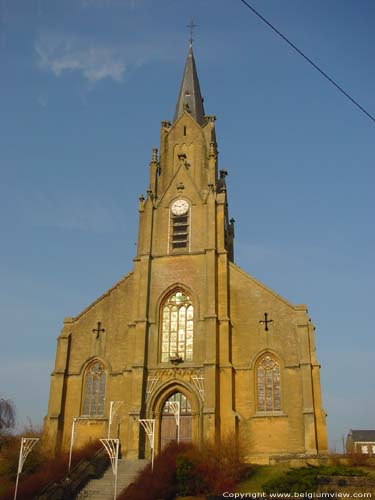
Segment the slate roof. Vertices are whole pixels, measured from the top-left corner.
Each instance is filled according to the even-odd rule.
[[[192,45],[190,44],[182,81],[181,84],[173,122],[175,122],[182,114],[185,110],[190,113],[195,120],[201,125],[205,123],[204,116],[203,100],[201,95],[199,81],[193,53]]]
[[[349,434],[352,438],[354,442],[375,442],[375,430],[351,430]]]

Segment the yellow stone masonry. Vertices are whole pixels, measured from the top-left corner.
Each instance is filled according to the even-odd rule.
[[[55,367],[52,374],[49,404],[44,436],[56,453],[69,448],[73,418],[78,417],[76,447],[90,440],[108,436],[110,401],[122,401],[111,427],[111,436],[120,438],[123,457],[137,457],[149,454],[149,447],[138,422],[139,418],[155,418],[155,443],[157,452],[167,438],[178,430],[165,402],[176,397],[181,405],[181,438],[197,443],[231,434],[243,444],[248,460],[267,463],[271,456],[297,454],[320,454],[328,451],[325,414],[322,408],[319,366],[316,359],[313,327],[305,305],[294,306],[235,265],[233,261],[234,222],[229,220],[225,172],[219,172],[214,117],[209,116],[201,126],[187,104],[174,123],[162,122],[160,138],[160,158],[154,149],[150,166],[150,182],[146,198],[140,198],[138,246],[133,270],[75,318],[66,318],[58,340]],[[161,357],[164,300],[179,291],[188,296],[194,309],[192,361],[170,351],[170,361],[162,362]],[[179,344],[186,349],[187,328],[179,318]],[[170,344],[173,345],[173,325],[164,318]],[[263,372],[259,363],[263,358],[274,367]],[[263,324],[266,312],[271,323]],[[191,57],[189,52],[187,67],[190,71]],[[95,332],[99,323],[103,331]],[[93,366],[98,372],[90,375]]]

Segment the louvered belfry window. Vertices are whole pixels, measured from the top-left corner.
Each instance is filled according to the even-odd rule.
[[[172,227],[172,235],[171,242],[173,250],[180,249],[188,249],[189,241],[189,214],[187,213],[183,215],[172,215],[171,225]]]
[[[167,298],[162,307],[161,316],[161,362],[168,362],[174,358],[179,358],[183,361],[190,361],[193,357],[193,341],[194,319],[194,308],[190,297],[182,291],[175,291]]]
[[[271,354],[266,354],[258,361],[256,373],[257,373],[257,410],[261,412],[281,411],[281,401],[280,378],[280,366],[276,359]]]
[[[82,414],[85,416],[104,416],[105,385],[106,383],[106,376],[104,364],[97,360],[90,364],[86,371],[84,383],[84,391],[83,410]]]

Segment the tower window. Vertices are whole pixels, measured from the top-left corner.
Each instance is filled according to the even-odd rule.
[[[99,361],[97,360],[88,366],[85,374],[84,387],[83,409],[82,414],[85,416],[104,416],[105,385],[106,383],[106,375],[104,365]]]
[[[257,377],[257,410],[263,412],[281,411],[280,377],[280,366],[274,357],[269,354],[265,354],[258,362],[256,371]]]
[[[182,199],[178,199],[172,204],[171,209],[171,216],[170,225],[171,231],[170,238],[170,242],[172,250],[187,250],[189,247],[189,205],[187,201]]]
[[[161,362],[168,362],[173,358],[179,358],[183,361],[188,361],[192,360],[193,354],[194,309],[192,302],[189,296],[181,291],[177,291],[168,297],[164,303],[161,313]]]
[[[187,128],[185,125],[183,131],[184,129],[184,131],[183,135],[186,136],[187,134]]]
[[[181,248],[185,249],[188,248],[188,243],[189,237],[188,239],[189,234],[188,215],[183,216],[172,216],[172,248],[175,249]]]

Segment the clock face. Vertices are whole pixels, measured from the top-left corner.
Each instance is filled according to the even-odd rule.
[[[186,214],[189,208],[189,205],[187,201],[182,199],[178,199],[180,200],[177,200],[172,204],[171,209],[173,215],[182,215]]]

